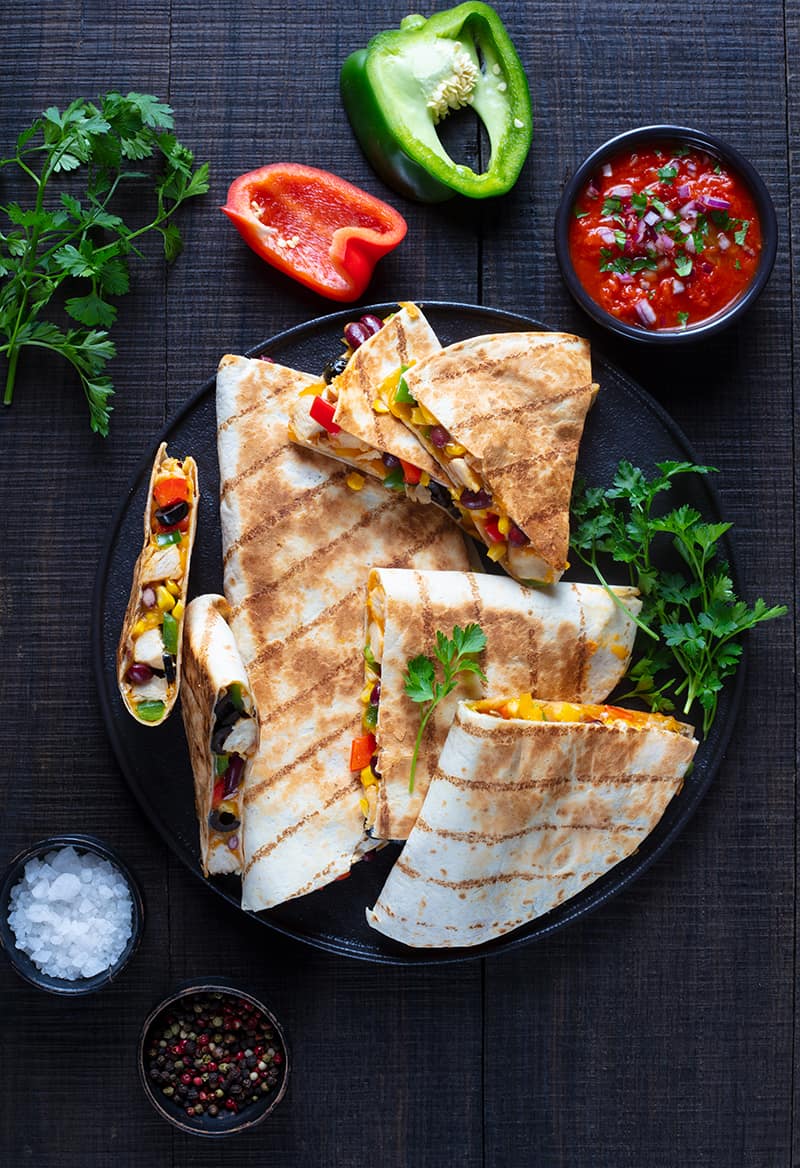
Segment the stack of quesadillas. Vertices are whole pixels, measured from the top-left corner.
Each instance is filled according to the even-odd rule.
[[[513,693],[528,689],[543,697],[577,701],[604,700],[626,671],[635,634],[634,620],[599,585],[563,584],[534,591],[507,577],[485,574],[374,568],[368,576],[366,634],[371,659],[364,666],[370,685],[380,680],[375,736],[377,784],[369,782],[364,793],[369,802],[368,827],[381,839],[406,839],[415,823],[460,698],[479,697],[486,693]],[[488,642],[479,662],[487,678],[485,687],[474,673],[464,678],[457,689],[439,704],[426,730],[412,791],[408,790],[411,755],[420,719],[419,707],[404,692],[403,676],[411,658],[431,653],[437,630],[448,632],[473,621],[479,624]],[[635,589],[618,588],[617,597],[633,615],[642,607]]]
[[[634,852],[654,827],[680,786],[698,745],[689,726],[659,715],[634,713],[616,708],[537,702],[527,694],[510,701],[460,702],[417,823],[367,919],[370,925],[391,938],[416,947],[474,946],[522,926],[576,894]]]

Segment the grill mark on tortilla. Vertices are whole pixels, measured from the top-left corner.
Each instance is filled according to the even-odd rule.
[[[224,430],[228,428],[234,423],[256,411],[264,407],[265,402],[262,400],[257,400],[246,407],[230,415],[216,426],[218,435]]]
[[[312,745],[305,751],[263,780],[248,787],[244,796],[245,805],[251,803],[260,794],[300,765],[306,762],[321,750],[330,745],[352,727],[354,719],[352,715],[347,721],[341,724],[333,731]],[[351,775],[349,784],[340,789],[347,792],[355,785]],[[360,776],[356,775],[356,780],[360,786]]]
[[[402,852],[394,866],[410,878],[423,880],[427,884],[433,884],[443,888],[458,890],[480,889],[497,884],[510,884],[517,881],[536,882],[544,880],[553,882],[573,879],[577,873],[573,871],[555,872],[541,871],[537,872],[527,871],[517,871],[457,880],[449,880],[429,874],[424,876],[409,863]],[[581,874],[583,879],[597,879],[606,872],[606,868],[600,871]]]
[[[437,767],[432,777],[442,780],[459,790],[468,791],[501,792],[543,790],[553,791],[564,785],[589,787],[610,786],[621,786],[633,784],[673,784],[676,780],[674,775],[655,775],[645,772],[617,772],[588,777],[566,773],[553,778],[536,779],[516,781],[511,784],[486,780],[471,780],[448,774]]]
[[[238,486],[250,475],[269,466],[269,464],[278,459],[286,453],[286,447],[280,447],[269,454],[259,459],[243,470],[225,480],[220,486],[220,502],[228,492]]]
[[[589,663],[591,658],[587,642],[586,615],[584,605],[577,594],[576,599],[579,616],[579,625],[576,648],[578,659],[578,675],[579,683],[577,692],[581,694],[587,692]]]
[[[231,557],[237,550],[280,523],[288,515],[325,492],[331,485],[337,485],[346,479],[350,472],[349,468],[343,468],[332,473],[322,482],[298,495],[293,496],[282,506],[275,510],[263,520],[247,530],[236,540],[229,545],[223,557],[223,566],[227,565]],[[367,511],[366,520],[370,518],[372,513]],[[236,476],[238,481],[244,476]],[[355,526],[364,525],[362,521]]]
[[[255,864],[261,861],[277,847],[323,813],[331,808],[345,796],[351,794],[351,788],[347,787],[338,791],[321,806],[303,816],[300,820],[287,827],[273,840],[261,846],[254,852],[244,869],[242,875],[246,876]]]
[[[483,831],[450,829],[442,827],[433,827],[419,815],[415,824],[415,829],[439,837],[467,843],[501,843],[514,839],[518,839],[537,831],[599,831],[605,834],[641,832],[640,826],[636,824],[620,823],[553,823],[545,822],[532,824],[527,827],[505,833],[499,833]]]
[[[494,408],[484,411],[479,411],[457,420],[456,427],[451,432],[456,440],[463,429],[472,429],[490,419],[496,424],[518,423],[520,417],[550,406],[561,404],[590,391],[590,383],[535,401],[527,401],[516,406],[498,410]],[[438,378],[436,386],[422,386],[423,395],[419,398],[424,406],[425,389],[438,388],[440,384],[448,380],[455,380],[466,384],[470,378],[480,373],[484,365],[488,369],[492,363],[486,362],[459,368]],[[435,402],[429,407],[435,416]]]
[[[334,540],[316,550],[302,560],[292,563],[284,574],[262,589],[251,593],[232,609],[232,615],[239,616],[252,603],[281,587],[297,573],[320,559],[327,559],[330,553],[343,543],[349,540],[354,532],[372,524],[375,518],[394,506],[396,500],[391,496],[375,510],[363,512],[356,524],[349,528]],[[404,567],[410,559],[451,528],[452,524],[446,513],[441,512],[441,521],[433,532],[423,535],[411,548],[407,548],[401,556],[393,558],[381,566],[390,567]],[[231,551],[237,545],[231,545]]]
[[[334,604],[324,609],[310,621],[301,625],[297,625],[284,637],[271,642],[262,649],[250,662],[250,668],[255,669],[271,658],[276,653],[313,629],[320,623],[333,617],[344,607],[352,602],[363,590],[363,585],[359,584]]]
[[[305,701],[321,687],[329,685],[343,669],[356,665],[362,656],[361,650],[352,650],[347,656],[337,659],[334,665],[313,683],[290,699],[281,702],[281,712],[283,716],[301,702]],[[280,648],[280,643],[275,642],[267,648]]]
[[[560,737],[574,732],[576,726],[601,726],[603,733],[624,736],[648,732],[669,734],[671,740],[677,740],[686,736],[656,724],[639,727],[630,726],[626,724],[593,722],[530,721],[522,719],[514,720],[513,727],[504,732],[501,723],[510,721],[499,716],[495,720],[498,724],[497,728],[472,725],[463,720],[459,722],[460,728],[471,737],[484,740],[488,739],[506,745],[514,745],[519,736],[532,736],[540,731],[541,727],[546,726],[550,734]]]

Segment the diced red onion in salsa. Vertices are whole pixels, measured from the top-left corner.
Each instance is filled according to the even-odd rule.
[[[753,196],[740,177],[714,156],[675,143],[664,143],[616,156],[589,180],[574,205],[569,237],[570,254],[575,271],[586,292],[603,309],[624,322],[653,331],[686,328],[713,317],[741,295],[756,274],[761,248],[761,228]]]

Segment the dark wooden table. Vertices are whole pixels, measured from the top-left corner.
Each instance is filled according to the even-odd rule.
[[[793,616],[763,627],[751,638],[744,702],[724,764],[695,817],[672,849],[634,885],[598,912],[543,942],[488,960],[411,969],[364,964],[288,941],[223,904],[174,859],[128,791],[110,748],[96,698],[89,651],[92,591],[100,549],[131,476],[166,420],[214,372],[219,356],[335,308],[259,263],[218,211],[232,177],[271,160],[295,160],[333,170],[396,204],[409,221],[408,239],[380,267],[367,299],[454,299],[516,310],[584,335],[650,391],[682,426],[703,461],[713,464],[747,599],[793,602],[796,589],[792,216],[800,216],[790,183],[797,169],[798,8],[776,1],[703,0],[678,8],[641,0],[586,5],[567,0],[499,5],[529,75],[536,120],[534,148],[515,191],[497,202],[418,206],[390,194],[370,171],[352,136],[336,92],[339,66],[348,52],[407,13],[405,4],[332,6],[309,0],[291,4],[56,1],[4,8],[0,54],[0,154],[43,107],[115,88],[155,93],[175,106],[179,136],[211,163],[212,191],[181,215],[187,250],[168,272],[154,243],[133,270],[132,294],[120,301],[111,437],[92,436],[79,387],[58,360],[23,358],[14,406],[2,413],[2,570],[0,576],[0,672],[3,693],[0,864],[33,840],[61,831],[89,831],[116,845],[141,878],[149,911],[143,945],[128,971],[104,993],[72,1004],[28,988],[1,959],[3,1089],[0,1165],[70,1168],[236,1165],[536,1168],[778,1168],[800,1161],[795,1125],[795,649]],[[563,180],[590,149],[625,127],[662,121],[696,125],[728,139],[754,162],[771,188],[781,227],[779,258],[765,296],[739,327],[712,342],[668,356],[609,341],[583,318],[560,282],[551,242],[554,212]],[[208,973],[233,978],[266,999],[286,1025],[295,1061],[288,1096],[266,1124],[232,1142],[211,1145],[173,1132],[150,1108],[137,1081],[134,1054],[141,1021],[154,1003],[182,979]]]

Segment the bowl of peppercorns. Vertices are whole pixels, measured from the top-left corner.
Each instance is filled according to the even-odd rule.
[[[207,1137],[225,1136],[247,1130],[268,1116],[286,1092],[289,1068],[288,1050],[280,1025],[266,1006],[247,992],[221,983],[198,983],[179,989],[155,1007],[143,1024],[138,1053],[139,1072],[147,1097],[161,1116],[186,1133]]]

